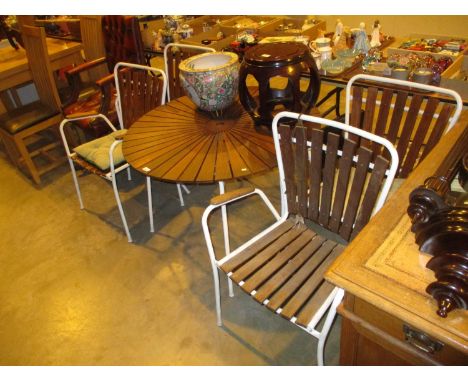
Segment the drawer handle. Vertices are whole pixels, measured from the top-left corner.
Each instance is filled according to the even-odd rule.
[[[443,343],[440,342],[431,338],[426,334],[415,330],[409,327],[408,325],[404,324],[403,327],[403,331],[405,335],[405,340],[411,345],[422,351],[430,354],[434,354],[435,352],[440,351],[443,347]]]

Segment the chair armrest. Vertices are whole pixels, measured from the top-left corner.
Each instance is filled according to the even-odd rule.
[[[101,58],[86,62],[75,67],[65,71],[66,76],[74,76],[84,71],[86,71],[90,69],[100,65],[106,62],[106,58],[105,57],[101,57]]]
[[[96,81],[96,84],[100,87],[102,88],[110,84],[114,83],[114,74],[110,74]]]
[[[214,197],[210,200],[210,204],[216,206],[226,204],[235,200],[242,197],[247,196],[255,192],[255,188],[251,187],[246,187],[240,189],[234,190]]]

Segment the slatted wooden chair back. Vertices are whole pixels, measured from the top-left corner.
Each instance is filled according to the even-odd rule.
[[[167,83],[164,72],[158,69],[140,65],[125,63],[118,63],[114,72],[116,75],[116,82],[121,112],[121,121],[122,128],[128,128],[139,118],[156,107],[165,103],[165,95]]]
[[[461,111],[461,99],[457,100],[457,94],[450,90],[404,81],[390,79],[372,76],[360,75],[352,78],[348,84],[346,106],[346,123],[364,130],[386,138],[396,146],[400,161],[397,176],[405,179],[417,165],[422,161],[438,142],[442,136],[454,125]],[[381,150],[375,145],[364,140],[363,145],[373,151],[374,156],[382,154]],[[359,85],[354,85],[357,80],[362,80]],[[440,94],[433,94],[435,90]]]
[[[82,15],[80,18],[80,31],[84,54],[87,62],[107,56],[106,55],[102,30],[102,16],[98,15]],[[96,81],[104,77],[109,74],[108,68],[103,65],[100,65],[94,68],[91,68],[88,72],[91,81]]]
[[[374,210],[380,208],[383,202],[381,196],[388,191],[390,162],[381,155],[372,156],[372,151],[364,145],[348,138],[340,142],[340,135],[330,132],[325,132],[325,125],[292,126],[288,124],[280,124],[278,128],[282,166],[279,173],[284,172],[284,189],[288,214],[299,215],[316,223],[330,231],[339,235],[346,241],[350,241],[368,222]]]
[[[164,53],[165,69],[168,80],[168,100],[173,100],[186,95],[181,83],[179,75],[180,73],[179,66],[180,62],[194,55],[209,52],[215,52],[213,48],[189,45],[185,44],[172,43],[165,46]]]
[[[22,28],[22,36],[28,60],[28,64],[30,68],[35,86],[40,100],[43,104],[48,106],[53,110],[60,112],[61,110],[61,103],[54,79],[47,48],[45,31],[43,27],[38,27],[23,25]]]

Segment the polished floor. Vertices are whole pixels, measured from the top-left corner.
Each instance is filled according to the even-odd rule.
[[[67,164],[43,177],[43,187],[35,188],[29,179],[10,164],[0,149],[0,229],[2,236],[0,243],[0,365],[316,365],[316,339],[258,304],[237,288],[233,299],[227,296],[227,283],[222,282],[223,327],[216,327],[212,274],[200,223],[203,210],[218,190],[216,185],[188,185],[191,193],[185,196],[185,207],[180,206],[175,185],[153,182],[156,233],[150,233],[143,176],[134,172],[133,180],[128,182],[124,174],[118,180],[134,243],[128,243],[121,224],[110,184],[92,175],[79,176],[86,209],[80,211],[70,172]],[[229,209],[232,247],[273,220],[260,204],[254,201]],[[263,189],[279,208],[279,193],[276,170],[245,180],[225,184],[228,190],[250,183]],[[340,318],[335,323],[325,349],[325,362],[329,365],[338,365]],[[220,222],[218,216],[212,221],[215,234],[219,234]]]

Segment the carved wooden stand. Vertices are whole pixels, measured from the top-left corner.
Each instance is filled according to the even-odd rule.
[[[434,256],[425,266],[434,271],[437,280],[427,286],[426,291],[436,299],[439,307],[437,314],[442,317],[446,317],[449,312],[456,308],[463,309],[468,309],[468,186],[467,179],[468,167],[468,129],[465,130],[450,153],[433,176],[427,179],[424,184],[413,190],[409,197],[410,201],[408,213],[412,221],[412,230],[415,234],[416,243],[420,246],[420,250]],[[466,192],[455,196],[450,192],[450,185],[457,175],[460,183]]]

